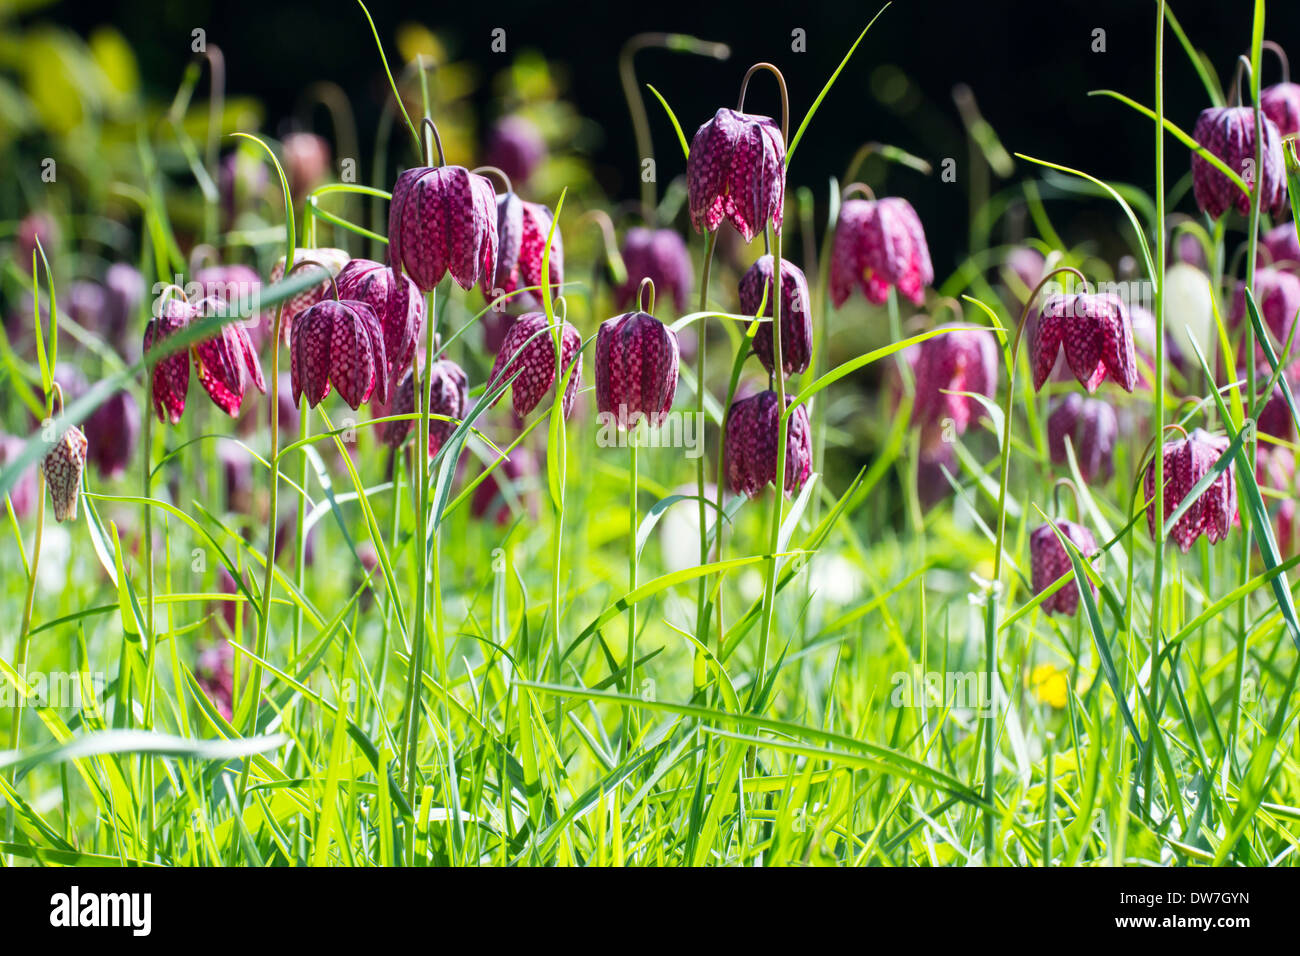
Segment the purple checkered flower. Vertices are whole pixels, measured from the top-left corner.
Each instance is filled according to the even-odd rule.
[[[356,409],[374,394],[382,402],[387,401],[388,389],[387,363],[383,333],[378,316],[369,304],[363,301],[327,299],[313,306],[299,316],[290,349],[292,389],[295,403],[305,394],[309,406],[315,407],[327,396],[332,385],[352,408]]]
[[[1056,535],[1056,529],[1087,557],[1098,550],[1093,534],[1085,526],[1063,519],[1054,522],[1041,525],[1032,532],[1030,538],[1031,570],[1033,594],[1040,594],[1060,578],[1068,577],[1072,583],[1064,585],[1044,601],[1041,606],[1045,613],[1073,616],[1078,608],[1080,597],[1078,587],[1074,580],[1073,566],[1068,551]],[[1097,588],[1089,581],[1093,596],[1097,594]]]
[[[495,275],[498,244],[496,197],[491,181],[460,166],[414,167],[401,173],[394,187],[389,216],[389,263],[395,272],[405,271],[423,292],[431,291],[448,272],[463,290],[482,282],[485,294],[490,294],[490,285]]]
[[[672,405],[678,378],[679,349],[676,334],[657,319],[645,312],[630,312],[604,321],[598,330],[595,357],[596,396],[600,416],[612,416],[620,430],[634,428],[640,418],[644,418],[652,425],[661,424]]]
[[[1164,520],[1168,519],[1199,481],[1212,470],[1215,464],[1228,447],[1227,437],[1214,437],[1197,428],[1186,438],[1165,443],[1162,451],[1165,482],[1164,497]],[[1203,534],[1213,544],[1226,538],[1230,526],[1237,522],[1236,489],[1233,465],[1229,464],[1174,524],[1170,536],[1184,553],[1188,552],[1197,538]],[[1144,493],[1147,501],[1155,501],[1155,464],[1153,460],[1147,467],[1144,479]],[[1156,535],[1156,515],[1154,506],[1149,506],[1147,512],[1149,532],[1154,541]]]
[[[813,334],[810,313],[810,297],[806,277],[798,267],[783,258],[781,265],[781,290],[782,364],[785,375],[806,371],[811,359]],[[773,255],[760,256],[739,281],[739,297],[742,314],[758,316],[758,310],[766,295],[763,316],[773,316]],[[771,375],[774,370],[773,330],[771,322],[763,322],[756,329],[752,343],[754,352]]]
[[[634,300],[644,278],[652,279],[659,301],[670,297],[677,312],[682,313],[687,310],[694,279],[694,272],[685,241],[679,233],[669,229],[652,229],[638,226],[629,229],[625,237],[621,253],[627,272],[627,280],[615,290],[616,308],[626,309]]]
[[[751,499],[757,497],[766,485],[774,483],[778,456],[778,397],[776,392],[769,390],[734,402],[728,412],[724,444],[726,473],[729,487],[734,494],[744,493]],[[787,496],[797,492],[810,477],[812,464],[811,432],[806,406],[802,404],[794,409],[787,420],[786,451],[783,487]],[[787,397],[787,406],[794,399]]]
[[[461,367],[451,360],[444,359],[434,362],[430,398],[430,412],[434,415],[441,415],[457,421],[445,421],[433,418],[429,419],[428,455],[435,456],[468,410],[468,379]],[[422,375],[418,380],[409,368],[401,381],[391,388],[388,404],[371,403],[376,417],[413,414],[417,407],[417,387],[423,387]],[[379,426],[379,438],[387,445],[394,448],[401,446],[416,424],[416,419],[411,418],[384,423]]]
[[[1131,393],[1138,381],[1132,326],[1127,307],[1117,295],[1106,293],[1101,295],[1081,294],[1055,294],[1047,298],[1039,314],[1031,336],[1030,355],[1034,373],[1034,388],[1041,389],[1051,373],[1059,351],[1063,349],[1068,366],[1082,385],[1093,393],[1107,377]]]
[[[399,277],[388,267],[368,259],[352,259],[339,273],[336,280],[340,299],[360,300],[371,306],[379,320],[383,333],[389,382],[400,376],[400,371],[410,365],[425,319],[425,302],[414,282],[407,276]]]
[[[923,228],[915,210],[905,199],[893,197],[878,200],[850,199],[842,204],[835,231],[830,272],[831,300],[837,309],[846,302],[855,287],[860,288],[870,303],[881,304],[887,300],[891,286],[919,306],[924,300],[924,289],[934,281],[933,268]]]
[[[687,180],[691,222],[697,232],[715,232],[724,220],[729,221],[748,242],[761,233],[770,220],[779,235],[782,224],[785,181],[785,145],[780,126],[769,117],[722,108],[696,131],[691,144],[687,165]]]
[[[1086,398],[1076,392],[1071,392],[1055,403],[1049,415],[1047,425],[1049,453],[1053,464],[1062,465],[1067,463],[1066,437],[1073,447],[1081,475],[1090,484],[1099,479],[1106,481],[1112,477],[1114,469],[1113,457],[1118,437],[1118,420],[1112,405],[1100,399]]]
[[[556,381],[555,349],[545,313],[536,312],[523,315],[511,326],[497,355],[488,382],[489,392],[519,372],[512,385],[512,402],[515,413],[522,418],[531,412]],[[570,413],[579,388],[582,370],[581,337],[574,325],[565,322],[561,332],[561,375],[568,374],[571,365],[573,370],[563,397],[562,407],[565,418]]]
[[[1214,107],[1202,111],[1197,120],[1193,134],[1196,141],[1221,160],[1253,189],[1256,152],[1254,111],[1247,107]],[[1233,205],[1243,215],[1249,214],[1251,199],[1229,179],[1195,151],[1192,156],[1193,190],[1199,208],[1217,220]],[[1277,125],[1266,116],[1262,116],[1263,162],[1258,178],[1261,191],[1261,208],[1272,216],[1287,209],[1287,192],[1281,138]]]
[[[537,287],[538,291],[523,292],[506,299],[503,304],[506,309],[522,312],[539,310],[543,304],[542,286],[543,282],[542,265],[553,222],[553,213],[545,205],[523,201],[513,192],[497,198],[497,228],[499,241],[493,295],[508,294],[527,287]],[[560,231],[556,227],[551,243],[548,266],[549,283],[554,287],[563,283],[563,245]]]
[[[246,328],[240,322],[229,322],[210,338],[190,347],[188,355],[184,349],[159,360],[153,371],[152,401],[160,422],[177,424],[184,410],[189,380],[189,363],[192,358],[200,382],[218,407],[233,417],[238,415],[249,381],[264,394],[266,388],[260,365]],[[194,321],[215,313],[222,304],[212,297],[193,304],[173,297],[163,305],[159,316],[151,320],[144,333],[143,348],[147,355],[154,346]]]
[[[1270,268],[1257,269],[1253,294],[1264,323],[1276,338],[1275,351],[1280,351],[1280,345],[1285,343],[1300,311],[1300,277],[1284,269]],[[1229,318],[1229,325],[1235,332],[1249,322],[1244,283],[1237,285]],[[1256,362],[1264,362],[1263,343],[1256,343]],[[1246,362],[1245,356],[1241,356],[1241,362]]]

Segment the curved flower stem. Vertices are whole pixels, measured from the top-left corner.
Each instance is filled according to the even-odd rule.
[[[730,49],[726,44],[703,41],[687,35],[656,32],[635,34],[622,47],[618,60],[620,81],[633,124],[639,165],[647,159],[654,161],[653,143],[643,97],[636,77],[634,59],[637,52],[649,48],[662,48],[725,60],[730,56]],[[648,225],[655,226],[656,214],[655,181],[642,176],[640,204]]]
[[[1008,354],[1008,383],[1004,402],[999,469],[999,489],[997,498],[994,568],[985,607],[985,671],[989,689],[988,705],[982,719],[984,726],[984,767],[985,775],[983,796],[987,806],[984,811],[983,829],[985,866],[994,861],[995,775],[995,698],[997,666],[996,646],[998,599],[1003,561],[1005,529],[1005,513],[1015,392],[1015,376],[1019,348],[1030,309],[1043,287],[1056,276],[1062,273],[1074,274],[1086,287],[1086,278],[1074,267],[1060,267],[1044,275],[1026,300]]]
[[[709,551],[706,496],[706,464],[703,454],[697,460],[697,483],[700,550],[700,565],[707,564]],[[705,323],[701,322],[697,329],[696,384],[696,415],[702,429],[705,415],[704,406],[707,336]],[[706,311],[712,260],[717,240],[717,231],[707,234],[699,299],[699,311]],[[698,581],[696,626],[698,639],[702,645],[707,641],[708,622],[706,616],[708,589],[708,576],[702,576]],[[707,673],[707,661],[698,647],[695,653],[693,682],[694,690],[698,692],[704,685]]]

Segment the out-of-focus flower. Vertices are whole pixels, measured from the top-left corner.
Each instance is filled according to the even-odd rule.
[[[914,419],[928,435],[937,435],[949,422],[956,435],[964,434],[971,421],[985,414],[983,406],[976,398],[954,393],[962,392],[989,397],[995,396],[998,376],[998,345],[994,333],[985,330],[955,329],[925,340],[917,345],[913,368],[915,383]],[[952,324],[938,328],[955,328]]]
[[[357,409],[374,393],[382,403],[387,401],[388,389],[387,362],[382,328],[375,312],[368,302],[328,299],[318,303],[298,316],[290,348],[291,360],[291,382],[295,403],[305,394],[309,406],[315,407],[327,396],[332,385],[353,409]]]
[[[1265,496],[1265,503],[1274,503],[1276,541],[1280,555],[1286,560],[1297,552],[1296,525],[1296,468],[1294,454],[1285,446],[1270,446],[1262,442],[1256,448],[1256,480],[1261,489],[1271,490],[1276,494]]]
[[[509,457],[501,461],[487,477],[476,486],[471,497],[471,512],[475,518],[482,519],[489,517],[499,526],[508,522],[511,515],[510,498],[505,492],[506,485],[511,488],[516,498],[526,497],[519,485],[521,481],[535,475],[538,470],[536,460],[526,448],[519,447],[509,453]],[[530,511],[533,504],[529,495]]]
[[[497,233],[499,242],[492,296],[512,293],[530,287],[537,287],[538,291],[526,291],[506,299],[503,304],[507,310],[522,312],[535,310],[542,307],[544,295],[541,289],[543,282],[542,265],[553,224],[553,213],[545,205],[523,201],[513,192],[497,198]],[[547,272],[551,286],[556,287],[562,283],[564,262],[562,236],[557,227],[552,237]]]
[[[291,193],[295,196],[302,196],[322,183],[330,172],[331,150],[327,141],[318,135],[307,132],[295,132],[285,136],[282,142],[285,169],[288,175]]]
[[[16,515],[21,519],[27,517],[32,511],[37,500],[38,486],[35,468],[26,468],[18,476],[13,486],[9,489],[8,494]],[[0,434],[0,470],[6,468],[15,461],[22,452],[26,443],[22,438],[16,436]],[[3,499],[0,497],[0,507],[3,507]]]
[[[1207,268],[1206,254],[1205,249],[1200,240],[1194,233],[1183,231],[1171,238],[1169,248],[1170,262],[1181,262],[1202,270]]]
[[[604,321],[598,329],[595,358],[596,399],[600,418],[611,420],[619,430],[634,429],[641,418],[653,426],[661,424],[672,405],[678,378],[679,349],[675,333],[657,319],[645,312],[630,312]]]
[[[1270,229],[1260,240],[1260,249],[1257,261],[1260,267],[1290,263],[1292,268],[1300,266],[1300,239],[1297,234],[1295,221],[1287,221]]]
[[[233,222],[246,201],[262,194],[268,183],[267,167],[256,157],[237,148],[222,157],[219,170],[219,192],[224,222],[228,228]]]
[[[1191,342],[1195,341],[1207,358],[1213,355],[1218,342],[1214,298],[1211,292],[1209,277],[1199,269],[1186,263],[1175,263],[1166,270],[1164,298],[1165,302],[1165,333],[1167,346],[1177,353],[1182,363],[1179,367],[1186,371],[1194,354]],[[1154,353],[1154,317],[1151,323],[1150,347]],[[1135,323],[1135,336],[1138,331]]]
[[[28,276],[32,268],[33,256],[36,252],[38,240],[46,255],[52,262],[54,249],[59,240],[60,230],[57,221],[47,212],[38,210],[29,214],[20,221],[16,233],[14,249],[15,259],[21,274]],[[38,269],[42,267],[39,261]]]
[[[1294,441],[1296,433],[1294,420],[1286,399],[1282,381],[1280,379],[1273,389],[1269,399],[1257,417],[1258,432],[1289,441]],[[1261,386],[1267,383],[1271,377],[1271,371],[1265,366],[1257,370],[1256,379]]]
[[[95,464],[102,478],[112,478],[121,475],[127,468],[139,437],[141,422],[140,409],[129,391],[119,390],[113,394],[91,413],[86,422],[90,458]]]
[[[232,441],[219,441],[218,446],[218,455],[222,468],[223,479],[225,484],[227,509],[234,513],[246,514],[251,512],[254,494],[253,477],[249,452]]]
[[[1067,463],[1066,440],[1067,436],[1074,449],[1079,469],[1085,481],[1092,483],[1097,480],[1108,481],[1115,471],[1113,458],[1118,436],[1118,420],[1113,407],[1104,400],[1084,397],[1076,392],[1071,392],[1058,401],[1053,407],[1047,422],[1049,453],[1054,464],[1063,465]]]
[[[1047,298],[1039,314],[1030,342],[1030,357],[1034,372],[1034,388],[1041,389],[1055,365],[1058,352],[1063,349],[1068,365],[1080,383],[1091,393],[1108,377],[1127,391],[1132,392],[1138,380],[1132,327],[1127,308],[1122,299],[1111,293],[1097,294],[1055,294]]]
[[[783,258],[781,265],[781,326],[782,364],[785,375],[806,371],[811,360],[813,333],[810,312],[811,301],[806,278],[801,269]],[[740,280],[739,297],[742,314],[757,315],[760,304],[764,304],[764,316],[771,317],[773,313],[773,255],[765,255],[758,258]],[[770,374],[774,374],[773,328],[771,322],[759,323],[753,338],[753,350]]]
[[[1162,452],[1166,485],[1164,491],[1164,521],[1169,518],[1198,482],[1211,471],[1219,458],[1228,447],[1227,438],[1213,436],[1197,428],[1186,438],[1165,443]],[[1204,534],[1212,544],[1225,539],[1230,526],[1237,521],[1236,488],[1233,465],[1229,464],[1173,525],[1170,536],[1185,554],[1200,535]],[[1146,500],[1155,501],[1155,462],[1151,461],[1143,479]],[[1154,541],[1156,536],[1156,512],[1154,506],[1149,506],[1147,512],[1149,532]]]
[[[1022,303],[1041,281],[1045,271],[1045,257],[1036,249],[1031,246],[1018,246],[1008,253],[1004,263],[1018,281],[1021,287],[1014,290],[1017,301]]]
[[[624,310],[634,299],[644,278],[652,279],[658,301],[671,297],[675,310],[683,314],[689,307],[690,294],[694,281],[694,272],[685,241],[680,234],[670,229],[653,229],[639,226],[629,229],[625,236],[621,252],[627,273],[626,281],[616,289],[616,307]]]
[[[733,403],[727,417],[724,447],[726,473],[730,490],[736,494],[744,493],[750,498],[757,497],[767,484],[774,484],[777,470],[779,420],[777,393],[769,390]],[[783,486],[786,494],[791,495],[801,488],[811,473],[812,455],[810,426],[805,404],[794,408],[787,421],[786,448]],[[793,399],[787,396],[787,407]]]
[[[1202,111],[1195,124],[1194,139],[1253,187],[1253,171],[1256,159],[1255,115],[1250,107],[1213,107]],[[1243,216],[1250,212],[1250,197],[1196,151],[1191,158],[1195,199],[1200,209],[1216,219],[1234,206]],[[1287,207],[1287,194],[1281,137],[1277,125],[1266,116],[1261,116],[1263,134],[1262,167],[1259,171],[1261,209],[1272,216],[1282,212]]]
[[[233,716],[234,672],[234,651],[232,646],[224,640],[200,652],[195,667],[195,679],[222,716],[229,722]]]
[[[1300,84],[1289,82],[1283,82],[1268,87],[1263,90],[1260,97],[1260,107],[1265,116],[1275,124],[1281,137],[1286,138],[1300,133]]]
[[[830,272],[830,288],[832,301],[836,308],[841,307],[857,286],[871,303],[885,303],[892,286],[918,306],[924,299],[924,289],[934,281],[933,268],[923,228],[915,210],[904,198],[891,197],[878,200],[848,199],[842,205],[835,231]]]
[[[1067,575],[1073,583],[1072,563],[1069,555],[1053,529],[1053,525],[1049,523],[1038,527],[1030,535],[1031,566],[1033,592],[1037,596],[1062,577]],[[1044,613],[1058,613],[1072,617],[1076,613],[1080,597],[1077,585],[1066,584],[1042,602]],[[1098,549],[1095,540],[1089,529],[1079,524],[1059,518],[1054,524],[1059,531],[1087,557]],[[1089,585],[1095,597],[1097,590],[1089,581]]]
[[[489,392],[519,372],[512,385],[512,402],[515,413],[521,417],[530,413],[556,381],[555,347],[545,314],[536,312],[523,315],[511,326],[496,357],[487,385]],[[565,418],[570,414],[580,383],[582,370],[581,337],[574,325],[565,322],[561,332],[561,375],[568,373],[571,365],[573,370],[563,397],[562,407]]]
[[[779,125],[769,117],[722,108],[697,130],[693,138],[687,163],[688,198],[692,224],[697,232],[714,232],[724,220],[731,222],[748,243],[763,230],[770,221],[779,235],[782,225],[785,178],[785,146]]]
[[[1135,305],[1130,307],[1129,311],[1136,355],[1145,362],[1146,368],[1139,367],[1140,383],[1147,388],[1151,388],[1153,384],[1155,361],[1156,326],[1154,314],[1142,306]],[[1175,323],[1169,309],[1166,310],[1165,353],[1166,362],[1185,374],[1188,370],[1186,360],[1176,334]]]
[[[1263,268],[1256,271],[1253,293],[1262,318],[1280,346],[1286,342],[1300,309],[1300,277],[1286,270],[1277,268]],[[1249,323],[1244,282],[1236,288],[1228,323],[1234,331],[1241,329],[1244,323]],[[1256,363],[1262,363],[1265,359],[1263,344],[1256,343]],[[1247,360],[1245,356],[1238,356],[1243,365]]]
[[[401,172],[394,187],[389,216],[389,262],[395,272],[404,270],[422,291],[429,292],[450,272],[455,282],[466,290],[481,282],[486,295],[495,275],[498,244],[496,197],[491,181],[460,166],[415,167]]]
[[[516,184],[524,184],[548,154],[546,144],[540,131],[532,121],[520,115],[509,115],[500,119],[490,130],[484,152],[484,162],[501,170]]]
[[[1038,700],[1058,710],[1064,709],[1068,705],[1069,695],[1069,686],[1068,671],[1048,662],[1035,666],[1028,677],[1027,684]],[[1063,591],[1069,588],[1063,587]]]
[[[75,426],[68,426],[42,460],[42,469],[51,494],[56,521],[76,520],[81,480],[87,454],[87,440],[83,432]]]
[[[390,268],[368,259],[352,259],[338,274],[336,281],[340,299],[360,300],[370,305],[378,318],[383,332],[387,365],[386,370],[390,383],[399,377],[399,369],[405,369],[410,365],[425,319],[425,302],[414,282],[407,276],[398,277]]]

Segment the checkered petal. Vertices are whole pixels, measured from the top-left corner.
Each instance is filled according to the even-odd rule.
[[[1166,443],[1162,450],[1166,483],[1164,494],[1164,520],[1168,519],[1200,480],[1209,473],[1228,446],[1226,438],[1212,436],[1197,428],[1186,438]],[[1173,526],[1169,535],[1185,554],[1197,540],[1203,533],[1212,544],[1225,539],[1230,527],[1237,522],[1236,488],[1233,465],[1229,465],[1188,508]],[[1153,501],[1155,492],[1155,461],[1147,466],[1143,485],[1146,498]],[[1148,531],[1154,541],[1156,535],[1156,515],[1154,507],[1147,507]]]
[[[1250,174],[1256,159],[1255,114],[1250,107],[1214,107],[1201,111],[1194,129],[1194,139],[1250,185],[1254,177]],[[1197,152],[1193,152],[1191,160],[1193,176],[1193,191],[1198,206],[1216,220],[1233,206],[1243,215],[1249,215],[1251,198]],[[1263,135],[1262,166],[1258,173],[1262,209],[1273,216],[1287,207],[1287,193],[1280,129],[1267,114],[1261,117]]]
[[[812,331],[808,285],[804,272],[784,258],[781,267],[781,298],[782,364],[785,376],[806,370],[811,359]],[[773,256],[765,255],[756,260],[739,282],[739,297],[742,314],[757,315],[760,304],[766,298],[763,315],[770,317],[773,313]],[[754,334],[752,346],[765,369],[772,375],[774,366],[773,333],[772,323],[760,323]]]
[[[1033,592],[1037,596],[1062,577],[1068,577],[1073,581],[1073,566],[1068,552],[1057,536],[1052,524],[1043,524],[1032,532],[1030,538],[1031,572]],[[1066,584],[1042,602],[1044,613],[1056,613],[1072,616],[1076,613],[1080,596],[1077,584]],[[1062,519],[1055,522],[1055,527],[1087,557],[1098,549],[1090,529],[1076,523]],[[1093,595],[1097,594],[1097,588],[1089,582]]]
[[[152,374],[152,403],[160,422],[175,424],[179,422],[184,410],[189,381],[189,350],[181,350],[157,361]],[[197,313],[197,309],[178,299],[171,299],[163,306],[162,315],[151,320],[146,328],[143,339],[143,351],[147,355],[153,347],[167,337],[185,327]]]
[[[69,426],[47,453],[42,462],[42,470],[51,493],[56,521],[76,520],[79,493],[87,452],[87,438],[77,426]]]
[[[733,493],[757,497],[766,485],[773,484],[776,474],[779,426],[778,397],[774,391],[769,390],[733,403],[728,413],[724,442],[725,463],[728,485]],[[790,496],[801,488],[811,473],[811,433],[805,405],[800,405],[790,414],[787,425],[784,492]],[[787,396],[787,407],[793,399]]]
[[[679,350],[676,334],[654,317],[644,312],[632,312],[606,320],[598,330],[596,345],[596,395],[599,414],[612,417],[619,429],[632,428],[641,417],[655,425],[661,424],[673,401],[678,376]]]
[[[850,199],[843,203],[837,223],[832,251],[830,283],[832,301],[837,308],[843,305],[855,288],[860,288],[869,301],[878,304],[886,302],[891,286],[919,306],[924,300],[924,289],[934,281],[933,267],[922,225],[914,209],[904,198],[890,197],[879,200]]]
[[[486,292],[494,276],[497,244],[497,213],[495,193],[490,182],[460,166],[410,168],[399,175],[390,206],[389,235],[389,263],[395,272],[405,271],[423,292],[431,291],[449,271],[459,286],[467,290],[481,281]]]
[[[512,387],[512,403],[516,414],[523,417],[532,411],[555,382],[555,349],[544,313],[529,313],[520,317],[510,328],[497,355],[489,380],[489,391],[518,372]],[[576,362],[562,402],[563,413],[567,418],[577,393],[581,375],[581,337],[574,326],[565,322],[561,335],[561,369],[565,372]]]
[[[697,231],[713,232],[727,219],[749,243],[771,221],[778,234],[782,224],[785,177],[785,145],[778,125],[771,118],[723,108],[718,110],[713,119],[701,125],[693,138],[687,165],[688,197],[692,224]]]

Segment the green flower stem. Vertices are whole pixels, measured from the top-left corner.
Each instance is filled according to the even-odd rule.
[[[702,454],[697,460],[697,473],[698,515],[701,565],[707,564],[709,551],[706,494],[706,463]],[[697,338],[695,411],[699,422],[704,422],[704,398],[706,383],[706,352],[707,338],[705,321],[698,324]],[[707,644],[708,623],[706,614],[709,585],[708,576],[702,576],[698,581],[696,626],[698,641],[703,645]],[[707,234],[699,299],[699,311],[706,311],[711,267],[717,240],[717,231]],[[697,692],[706,684],[707,664],[703,653],[697,648],[695,652],[693,679],[694,688]]]
[[[777,451],[775,471],[773,478],[774,495],[769,518],[769,551],[763,600],[757,671],[757,678],[753,687],[751,701],[755,701],[765,682],[770,636],[774,615],[780,531],[785,501],[785,477],[788,423],[782,348],[782,240],[779,232],[775,232],[773,243],[773,286],[771,306],[772,316],[773,367],[777,398]]]
[[[638,471],[638,427],[628,427],[629,466],[628,509],[629,513],[628,538],[628,593],[632,592],[637,587]],[[626,672],[626,693],[630,698],[636,695],[635,668],[636,604],[629,602],[628,611],[627,644],[624,665]],[[633,707],[623,707],[623,738],[625,759],[631,756],[632,749]]]
[[[983,796],[986,803],[983,820],[984,861],[987,866],[994,862],[995,780],[995,681],[997,673],[997,628],[998,596],[1002,571],[1005,533],[1005,512],[1015,391],[1015,375],[1019,350],[1030,308],[1041,290],[1052,278],[1061,273],[1072,273],[1086,286],[1086,278],[1072,266],[1053,269],[1044,276],[1026,299],[1007,358],[1008,380],[1004,403],[999,468],[999,488],[996,515],[996,529],[993,573],[985,607],[985,670],[990,690],[989,708],[981,719],[984,727],[984,781]]]

